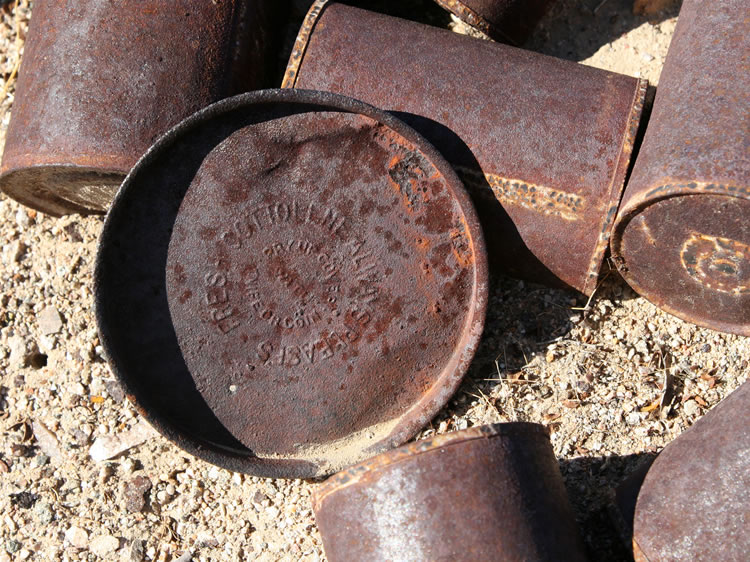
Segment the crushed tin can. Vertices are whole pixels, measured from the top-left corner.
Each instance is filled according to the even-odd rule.
[[[35,2],[17,86],[0,172],[0,190],[27,206],[52,215],[105,212],[126,173],[159,135],[189,115],[215,101],[233,94],[269,85],[275,48],[281,34],[277,20],[284,3],[264,0],[229,0],[218,2],[132,0],[67,0]]]
[[[637,562],[677,560],[745,560],[750,549],[750,430],[750,381],[741,386],[663,450],[649,466],[645,465],[619,487],[616,498],[616,510],[627,524],[623,534],[631,538]]]
[[[515,45],[522,45],[528,38],[555,0],[435,0],[436,3],[453,14],[466,24],[482,32],[495,40]]]
[[[648,127],[623,199],[612,240],[612,253],[618,269],[633,289],[659,307],[687,321],[721,331],[750,335],[750,160],[747,155],[750,138],[747,116],[750,105],[750,75],[744,54],[750,51],[750,24],[747,1],[707,2],[684,0],[661,77]]]
[[[326,557],[332,562],[355,560],[407,560],[415,562],[437,560],[585,560],[584,551],[546,428],[536,424],[518,422],[475,427],[454,433],[439,435],[387,452],[333,476],[314,489],[312,501],[317,524],[322,536]]]
[[[198,457],[231,470],[269,477],[314,477],[328,474],[405,442],[424,426],[451,397],[469,366],[481,336],[487,302],[487,268],[482,233],[471,202],[453,169],[429,143],[395,117],[358,101],[329,93],[270,89],[223,100],[187,119],[160,139],[130,172],[107,215],[100,241],[95,272],[96,313],[101,340],[113,370],[140,411],[161,433]]]
[[[555,286],[572,287],[590,296],[597,286],[643,106],[647,82],[617,74],[339,4],[319,0],[313,4],[300,31],[288,65],[283,87],[325,90],[348,95],[389,111],[423,134],[456,168],[474,199],[484,230],[492,263],[500,272]]]

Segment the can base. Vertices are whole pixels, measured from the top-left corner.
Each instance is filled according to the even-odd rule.
[[[742,190],[736,187],[690,182],[683,186],[667,184],[652,191],[663,190],[664,197],[631,207],[617,228],[613,243],[613,255],[623,277],[636,291],[661,308],[685,320],[716,330],[750,335],[750,228],[745,217],[750,216],[750,200],[738,195]]]
[[[60,216],[71,213],[86,214],[94,214],[105,213],[125,176],[124,171],[104,171],[98,168],[70,165],[45,165],[11,170],[0,176],[0,188],[5,194],[26,206],[53,216]]]

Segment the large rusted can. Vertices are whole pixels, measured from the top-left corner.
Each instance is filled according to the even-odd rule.
[[[491,261],[506,273],[545,283],[572,287],[588,295],[594,291],[600,274],[642,110],[646,86],[643,81],[491,42],[477,39],[335,3],[319,1],[313,5],[301,29],[286,71],[284,86],[332,91],[357,98],[394,113],[429,139],[457,169],[475,201],[486,234]]]
[[[234,470],[270,477],[311,477],[329,474],[404,442],[424,426],[451,397],[469,366],[481,336],[487,300],[487,267],[482,235],[472,204],[451,166],[422,137],[394,117],[358,101],[329,93],[271,89],[223,100],[181,123],[165,136],[141,159],[126,179],[109,212],[101,236],[95,274],[97,320],[100,336],[113,370],[143,414],[165,435],[199,457]]]
[[[523,44],[533,31],[536,25],[555,0],[435,0],[436,3],[452,13],[469,26],[479,30],[495,40],[517,45]]]
[[[718,330],[750,335],[750,127],[747,120],[750,103],[750,70],[747,55],[750,50],[750,12],[746,1],[701,2],[697,0],[684,0],[661,77],[652,115],[625,194],[612,241],[612,252],[619,271],[633,288],[656,305],[683,319]]]
[[[43,0],[35,2],[20,72],[0,173],[0,189],[21,203],[50,214],[105,212],[126,173],[159,135],[189,115],[215,101],[232,94],[268,85],[274,64],[276,40],[281,34],[277,20],[285,2],[273,0],[172,1],[140,0]]]
[[[352,560],[407,560],[412,561],[467,560],[585,560],[584,551],[547,431],[543,426],[527,423],[509,423],[477,427],[416,442],[376,457],[333,476],[313,490],[313,507],[327,557],[332,562]]]
[[[618,491],[618,509],[627,525],[626,531],[632,534],[632,543],[636,560],[640,562],[655,562],[671,560],[746,560],[750,547],[750,429],[750,383],[746,382],[659,454],[645,474],[637,473],[623,484]]]

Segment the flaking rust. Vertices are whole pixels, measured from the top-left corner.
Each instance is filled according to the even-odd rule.
[[[718,330],[750,335],[750,161],[748,147],[750,141],[747,114],[750,103],[750,72],[746,54],[750,49],[750,23],[746,1],[705,2],[684,0],[661,78],[648,128],[624,196],[612,241],[613,258],[624,278],[638,292],[663,309],[685,320]]]
[[[192,113],[223,97],[268,85],[275,47],[280,37],[278,20],[285,0],[224,0],[220,2],[181,0],[166,3],[153,0],[121,0],[115,3],[102,0],[36,1],[26,43],[0,173],[0,189],[23,204],[52,215],[105,212],[126,173],[159,135]]]
[[[451,12],[466,24],[479,30],[495,40],[516,45],[522,45],[531,34],[538,23],[555,0],[434,0],[438,5]]]
[[[315,1],[299,32],[282,86],[331,91],[357,98],[394,113],[429,139],[455,167],[474,200],[487,237],[490,260],[502,272],[551,285],[571,287],[590,295],[597,285],[642,111],[646,86],[644,81],[398,19],[323,0]]]
[[[438,560],[584,560],[585,556],[547,431],[543,426],[526,423],[510,423],[476,427],[464,431],[436,436],[387,452],[335,475],[313,490],[313,507],[327,558],[333,562],[353,560],[408,560],[416,562]]]
[[[746,382],[660,453],[650,466],[628,478],[618,489],[616,510],[626,521],[625,538],[631,539],[635,557],[639,562],[659,562],[671,560],[745,560],[750,549],[750,416],[750,383]]]
[[[157,429],[197,456],[233,470],[270,477],[311,477],[329,474],[401,443],[415,434],[451,397],[469,366],[482,330],[487,299],[487,267],[482,235],[471,201],[452,168],[429,143],[395,117],[358,101],[329,93],[273,89],[224,100],[186,120],[162,138],[132,170],[109,212],[101,238],[96,271],[97,316],[101,338],[114,371]]]

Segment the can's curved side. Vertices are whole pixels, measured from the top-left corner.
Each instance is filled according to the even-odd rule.
[[[319,486],[313,495],[313,506],[327,557],[334,562],[342,560],[446,560],[450,559],[503,560],[531,559],[538,560],[584,560],[583,550],[546,428],[535,424],[511,423],[478,427],[417,442],[386,453],[339,473]]]
[[[746,382],[662,451],[648,470],[639,491],[633,522],[633,543],[637,560],[648,560],[652,562],[671,560],[743,560],[750,549],[750,477],[750,433],[746,430],[750,425],[750,382]]]
[[[436,3],[453,14],[466,24],[481,31],[495,40],[521,46],[528,38],[555,0],[435,0]]]
[[[639,293],[661,308],[687,321],[718,330],[750,336],[750,159],[747,109],[750,105],[750,74],[745,54],[750,50],[750,28],[746,3],[741,0],[708,3],[686,0],[683,5],[661,78],[648,128],[624,196],[612,240],[613,258],[624,278]]]
[[[442,152],[458,172],[473,197],[486,235],[491,263],[499,272],[555,286],[572,287],[590,296],[599,279],[645,99],[646,82],[581,65],[335,3],[318,0],[301,27],[282,86],[332,91],[359,99],[389,111],[417,130]]]
[[[266,79],[264,70],[250,67],[259,64],[255,51],[264,53],[271,43],[268,27],[273,12],[262,6],[267,0],[230,0],[223,2],[196,2],[180,0],[167,5],[161,2],[123,1],[115,4],[96,0],[35,3],[16,90],[16,95],[0,170],[0,188],[13,199],[48,214],[105,212],[126,173],[158,136],[190,114],[232,93],[234,88],[260,87]]]

